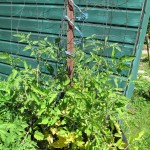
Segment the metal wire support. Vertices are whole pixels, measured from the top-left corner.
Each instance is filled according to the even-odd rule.
[[[65,54],[69,56],[69,57],[73,57],[74,59],[75,56],[76,55],[67,51],[65,51]]]
[[[81,37],[83,38],[83,34],[79,29],[78,27],[74,25],[74,23],[70,20],[68,16],[65,16],[64,19],[69,22],[70,25],[76,30],[77,30]]]
[[[79,7],[75,4],[73,0],[70,0],[72,3],[77,9],[80,13],[81,15],[77,17],[74,17],[79,21],[84,20],[88,18],[88,13],[84,13],[80,8],[81,7]]]

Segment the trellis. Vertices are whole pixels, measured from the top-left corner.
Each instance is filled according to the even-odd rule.
[[[134,85],[132,81],[136,78],[144,41],[148,21],[150,14],[150,0],[83,0],[74,0],[74,2],[80,9],[82,13],[75,6],[75,25],[77,28],[74,33],[75,37],[79,42],[82,33],[83,38],[96,34],[97,39],[104,40],[106,36],[109,42],[114,43],[118,43],[122,50],[121,52],[117,51],[115,57],[117,59],[123,56],[135,56],[135,58],[129,65],[131,69],[128,71],[122,71],[120,76],[116,77],[119,79],[119,87],[123,89],[123,93],[128,97],[131,97]],[[61,35],[61,36],[65,40],[61,43],[66,43],[66,32],[68,19],[64,17],[67,15],[65,9],[64,0],[1,0],[0,3],[0,52],[6,52],[10,54],[15,57],[19,57],[25,60],[34,66],[36,66],[36,62],[34,58],[30,57],[30,53],[22,51],[22,50],[25,45],[18,43],[18,39],[12,35],[20,32],[26,34],[32,32],[31,38],[37,40],[48,36],[49,40],[52,41]],[[0,60],[0,73],[1,77],[5,78],[11,73],[12,67],[5,63]],[[101,55],[106,58],[110,58],[112,50],[107,48]],[[51,63],[55,69],[55,63],[51,62]],[[17,66],[21,68],[23,66]],[[130,80],[128,80],[130,75]]]

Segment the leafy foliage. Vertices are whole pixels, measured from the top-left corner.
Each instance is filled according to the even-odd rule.
[[[5,149],[36,149],[36,143],[39,149],[52,149],[63,148],[75,150],[79,149],[84,150],[99,150],[99,148],[104,149],[123,149],[128,145],[122,141],[122,132],[118,123],[118,121],[124,114],[126,107],[126,98],[120,94],[113,91],[118,89],[110,84],[111,77],[114,71],[118,72],[120,66],[122,66],[121,62],[117,63],[114,59],[111,63],[102,57],[95,54],[105,49],[105,47],[103,46],[115,48],[117,45],[109,45],[106,41],[103,43],[99,41],[95,41],[92,43],[88,42],[84,47],[85,51],[81,51],[78,47],[75,52],[75,58],[64,54],[62,50],[57,47],[57,43],[55,44],[50,43],[46,37],[44,40],[36,41],[30,40],[30,35],[18,34],[17,37],[21,38],[20,42],[23,42],[28,44],[24,49],[24,51],[31,51],[31,56],[36,59],[37,63],[36,67],[28,65],[25,61],[17,59],[17,61],[10,56],[6,57],[1,53],[1,59],[15,65],[12,73],[7,80],[0,82],[0,117],[2,120],[0,123],[0,148]],[[67,57],[74,59],[74,74],[73,78],[69,78],[67,74]],[[86,48],[92,45],[94,46],[93,50],[90,54],[86,54]],[[20,69],[17,67],[20,62],[25,69]],[[56,62],[56,66],[55,68],[49,60]],[[45,67],[47,68],[45,74],[43,73]],[[123,58],[119,60],[125,63]],[[111,69],[115,67],[116,64],[116,70]]]
[[[150,144],[150,129],[149,131],[150,121],[150,97],[149,91],[150,83],[150,78],[144,78],[150,76],[149,71],[148,59],[145,59],[145,57],[143,54],[144,57],[142,57],[140,66],[140,70],[144,71],[143,72],[143,73],[138,75],[138,78],[136,82],[135,83],[135,88],[133,97],[128,107],[128,113],[125,118],[124,121],[125,122],[124,126],[125,130],[124,130],[128,138],[129,144],[129,148],[134,150],[149,150]]]

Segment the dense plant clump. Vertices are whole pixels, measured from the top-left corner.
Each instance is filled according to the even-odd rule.
[[[113,79],[114,66],[116,66],[116,73],[122,69],[118,67],[126,65],[121,65],[121,62],[115,62],[115,59],[111,62],[98,55],[99,51],[102,51],[106,48],[116,49],[116,45],[109,45],[106,41],[104,42],[96,41],[88,42],[83,46],[84,52],[77,48],[76,49],[74,58],[71,55],[63,53],[57,45],[59,43],[52,44],[45,38],[44,40],[36,41],[30,40],[30,35],[19,34],[17,37],[21,38],[21,42],[29,44],[24,49],[24,51],[31,51],[31,57],[36,58],[36,65],[32,66],[25,61],[11,57],[7,54],[0,54],[0,58],[4,60],[5,62],[13,64],[14,68],[11,75],[6,80],[0,81],[0,149],[20,150],[29,149],[40,149],[44,150],[48,149],[52,150],[56,149],[73,150],[96,150],[123,149],[128,146],[122,139],[122,132],[118,123],[118,121],[124,114],[127,102],[126,98],[119,93],[120,89],[110,84]],[[67,57],[71,57],[74,61],[74,76],[70,79],[67,74]],[[86,49],[91,46],[94,47],[90,53],[86,54]],[[21,64],[23,68],[16,67]],[[51,61],[55,62],[55,67],[51,62]],[[117,78],[113,80],[117,84]],[[91,39],[87,39],[87,41],[91,41]]]

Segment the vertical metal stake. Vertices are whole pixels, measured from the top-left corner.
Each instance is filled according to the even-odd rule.
[[[68,21],[68,25],[67,38],[67,51],[72,54],[74,53],[74,28]],[[69,19],[70,19],[73,24],[74,24],[74,6],[72,2],[70,1],[72,0],[68,0],[67,15]],[[68,76],[71,77],[73,76],[73,70],[74,62],[72,58],[67,58],[68,72]]]

